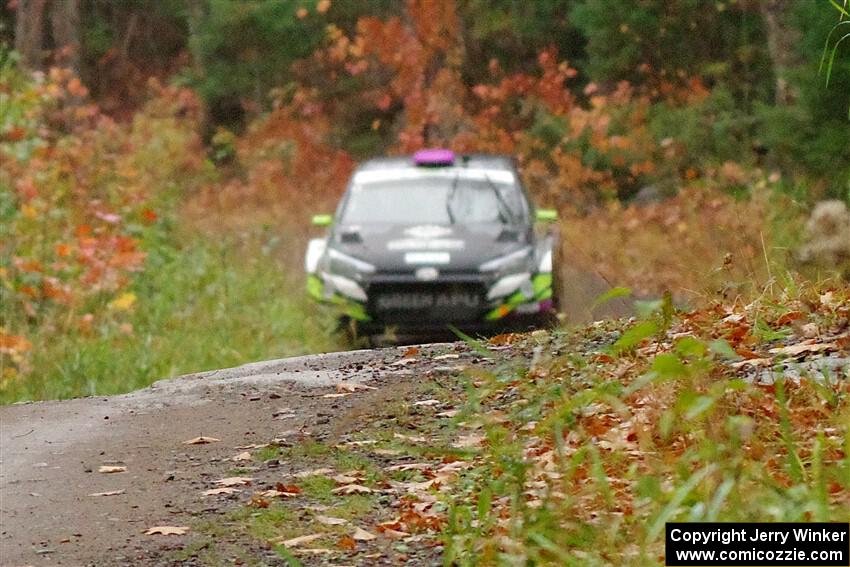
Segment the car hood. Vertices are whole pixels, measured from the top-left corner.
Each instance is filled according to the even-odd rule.
[[[527,246],[529,237],[527,228],[493,223],[494,224],[457,225],[344,225],[336,227],[330,243],[333,248],[374,265],[378,272],[412,273],[416,268],[428,266],[451,272],[462,271],[476,271],[482,263]]]

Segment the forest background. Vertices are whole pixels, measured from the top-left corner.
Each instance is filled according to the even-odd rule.
[[[669,291],[683,305],[747,301],[768,287],[847,274],[840,257],[821,258],[805,220],[817,202],[850,200],[850,42],[838,43],[847,29],[846,5],[828,0],[619,0],[615,8],[603,0],[357,0],[133,0],[5,0],[0,21],[0,402],[125,392],[166,376],[267,358],[344,348],[330,319],[317,314],[302,296],[301,256],[311,213],[331,211],[357,159],[433,146],[516,155],[536,202],[560,211],[564,251],[571,265],[645,297]]]

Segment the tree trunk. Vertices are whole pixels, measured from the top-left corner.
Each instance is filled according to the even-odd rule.
[[[43,63],[45,46],[44,19],[46,0],[18,0],[16,11],[14,47],[21,57],[23,65],[31,69],[40,69]]]
[[[80,50],[79,30],[80,26],[79,0],[18,0],[16,9],[15,30],[15,49],[20,55],[25,66],[33,70],[43,69],[48,61],[48,51],[55,50],[56,62],[72,68],[75,72],[79,72]]]
[[[52,36],[54,47],[56,51],[56,62],[71,69],[79,75],[81,48],[79,35],[80,23],[80,17],[79,0],[54,0],[51,4],[51,11],[50,15],[52,27]]]
[[[767,37],[768,49],[773,65],[776,82],[775,100],[777,105],[789,105],[799,98],[799,89],[792,84],[789,78],[789,71],[803,63],[796,49],[799,39],[799,31],[790,23],[790,13],[793,6],[793,0],[760,0],[760,9],[765,25]]]
[[[186,12],[189,37],[187,41],[193,60],[193,64],[196,71],[203,72],[203,61],[202,52],[199,47],[199,38],[203,22],[207,15],[207,8],[206,3],[202,0],[187,0],[187,8]]]

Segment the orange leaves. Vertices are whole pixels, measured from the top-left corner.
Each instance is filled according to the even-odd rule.
[[[88,96],[88,90],[77,77],[72,77],[68,82],[66,87],[69,94],[74,97],[82,98]]]
[[[6,334],[0,328],[0,354],[18,354],[30,350],[32,347],[32,343],[23,336]]]
[[[57,243],[54,247],[57,256],[64,258],[66,258],[70,256],[72,252],[72,248],[71,245],[64,243]]]
[[[12,114],[11,133],[1,136],[0,153],[4,174],[10,181],[0,192],[8,191],[14,205],[9,227],[12,237],[4,251],[12,261],[3,265],[2,286],[12,292],[3,297],[4,305],[36,325],[62,333],[78,327],[88,334],[93,330],[92,321],[114,322],[117,329],[130,329],[125,322],[100,313],[111,299],[121,298],[134,273],[143,270],[146,257],[140,245],[148,231],[159,230],[154,204],[171,187],[190,185],[203,162],[192,116],[198,100],[188,90],[169,87],[154,88],[156,98],[131,121],[116,123],[93,106],[79,103],[88,96],[85,86],[69,70],[54,68],[40,81],[27,82],[24,78],[8,94]],[[79,315],[66,316],[62,313],[80,306]],[[23,151],[16,143],[32,145],[32,150]]]

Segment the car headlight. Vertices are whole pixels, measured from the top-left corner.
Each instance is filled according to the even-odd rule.
[[[487,300],[492,300],[510,295],[519,289],[528,300],[534,295],[534,289],[531,280],[531,275],[528,271],[522,273],[509,275],[497,280],[491,287],[487,295]]]
[[[532,247],[526,247],[503,256],[487,261],[479,266],[479,270],[483,272],[489,272],[510,273],[528,269],[529,261],[532,251]]]
[[[358,283],[346,277],[334,274],[323,272],[322,276],[324,280],[326,292],[330,292],[331,296],[335,292],[352,299],[363,302],[367,300],[367,293],[362,289]]]
[[[360,274],[367,274],[375,272],[375,266],[369,263],[339,251],[333,248],[329,248],[327,252],[328,264],[329,272],[347,277],[353,279],[359,279]]]

